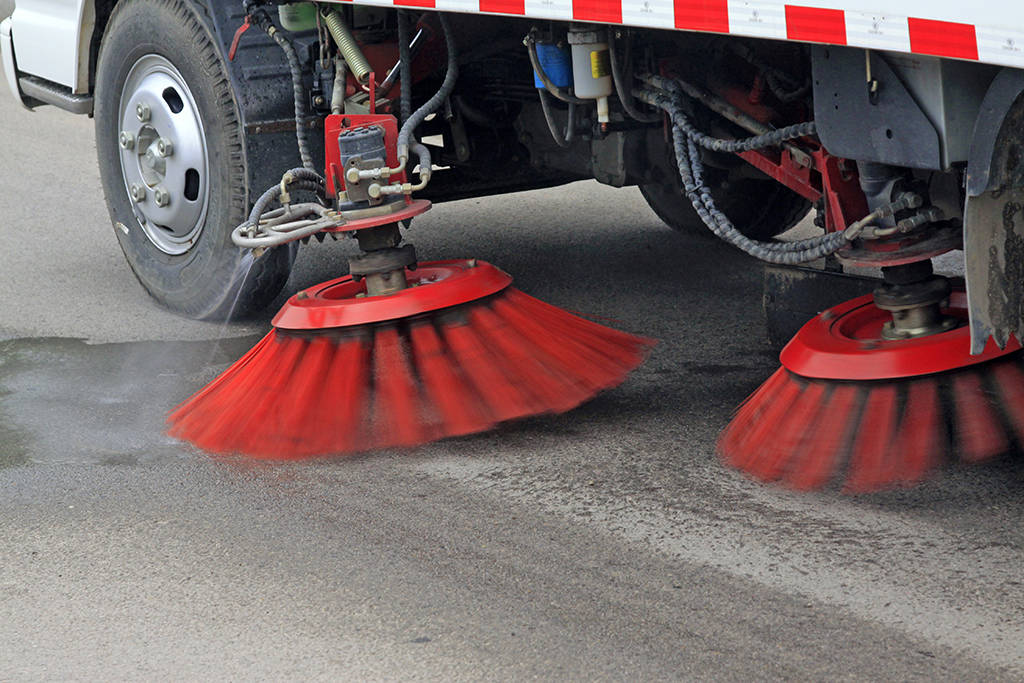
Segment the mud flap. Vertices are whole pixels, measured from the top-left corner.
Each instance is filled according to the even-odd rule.
[[[966,177],[966,196],[964,233],[965,269],[971,337],[971,354],[981,353],[990,336],[1000,348],[1004,348],[1012,333],[1020,339],[1024,330],[1024,184],[1024,71],[1008,68],[999,73],[988,89],[975,123]]]
[[[1024,338],[1024,229],[1024,188],[1016,188],[985,192],[978,196],[968,197],[965,212],[966,223],[965,240],[966,281],[971,333],[971,354],[977,354],[983,350],[990,336],[1000,348],[1005,347],[1010,335],[1015,334],[1018,339]]]

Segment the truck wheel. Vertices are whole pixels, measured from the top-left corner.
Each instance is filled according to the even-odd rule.
[[[786,187],[774,181],[746,178],[726,182],[723,171],[722,179],[715,182],[710,175],[706,180],[711,186],[711,194],[717,206],[745,236],[755,240],[767,240],[793,227],[805,217],[811,207],[810,202]],[[663,222],[680,232],[711,234],[683,192],[678,177],[674,175],[674,182],[641,185],[640,190],[649,205]]]
[[[159,302],[173,311],[198,319],[223,319],[251,314],[269,304],[286,282],[296,251],[292,245],[271,250],[258,259],[231,243],[230,231],[246,218],[249,206],[246,184],[247,168],[242,127],[223,57],[204,18],[184,0],[123,0],[117,4],[104,33],[97,61],[95,95],[95,131],[100,174],[115,233],[130,266],[143,287]]]

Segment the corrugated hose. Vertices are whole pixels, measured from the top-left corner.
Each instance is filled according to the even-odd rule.
[[[813,121],[786,127],[764,134],[738,140],[728,140],[711,137],[697,130],[685,114],[681,102],[682,90],[667,86],[673,93],[656,87],[648,80],[647,87],[634,90],[635,97],[666,112],[671,120],[674,152],[684,192],[702,220],[715,235],[751,256],[774,264],[793,265],[816,260],[837,252],[858,236],[865,225],[876,217],[873,213],[842,231],[791,242],[768,242],[753,240],[742,234],[716,206],[709,189],[703,180],[704,170],[699,147],[720,152],[738,152],[779,145],[786,141],[815,134],[816,128]],[[662,86],[672,82],[659,77],[656,82]]]

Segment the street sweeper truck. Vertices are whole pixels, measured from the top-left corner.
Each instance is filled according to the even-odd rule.
[[[847,0],[384,0],[282,3],[254,0],[21,0],[0,27],[4,76],[16,98],[28,109],[47,104],[94,117],[98,160],[114,233],[139,282],[159,303],[186,316],[213,319],[260,310],[281,291],[300,242],[346,237],[360,246],[344,276],[299,292],[278,312],[264,341],[169,416],[170,433],[213,451],[283,459],[412,445],[539,413],[565,411],[623,380],[654,342],[579,318],[519,292],[499,267],[477,260],[419,262],[403,231],[433,203],[552,186],[589,177],[611,186],[637,185],[657,215],[678,231],[706,230],[751,256],[749,264],[820,273],[816,292],[843,292],[839,270],[882,273],[865,294],[813,314],[781,352],[781,366],[738,410],[718,442],[723,461],[760,478],[802,489],[836,486],[855,493],[914,483],[947,460],[987,460],[1024,444],[1024,82],[1024,4]],[[955,249],[963,255],[964,279],[934,273],[931,259]],[[775,239],[813,211],[819,234],[795,240]]]

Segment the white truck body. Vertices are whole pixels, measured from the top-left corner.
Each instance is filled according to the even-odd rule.
[[[357,4],[393,7],[421,7],[453,12],[507,15],[642,27],[709,32],[773,39],[844,45],[874,49],[953,58],[1024,68],[1024,7],[1021,3],[906,0],[889,9],[880,0],[804,0],[799,4],[757,0],[447,0],[400,2],[387,0],[360,0]],[[89,46],[95,22],[94,0],[19,0],[9,23],[10,43],[0,42],[6,54],[13,50],[19,71],[68,87],[73,94],[88,93]]]
[[[95,20],[95,3],[90,0],[19,0],[10,19],[10,31],[18,70],[70,88],[72,93],[87,93],[89,88],[89,52]]]

